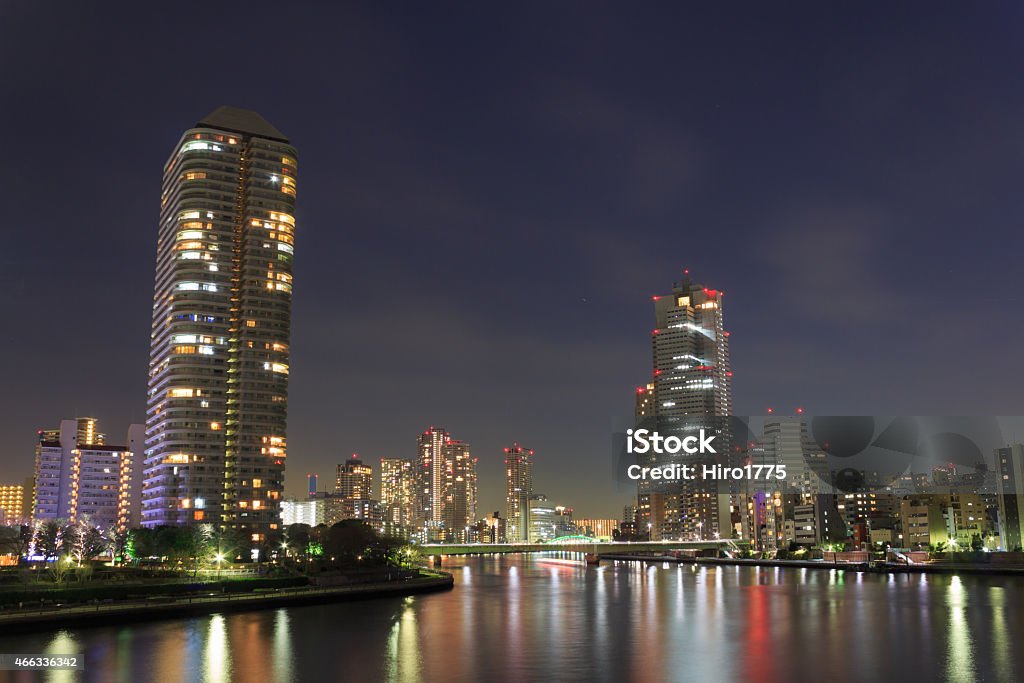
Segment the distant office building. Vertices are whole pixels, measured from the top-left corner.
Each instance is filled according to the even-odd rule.
[[[577,519],[576,525],[580,532],[585,535],[600,539],[610,539],[614,537],[618,524],[617,520],[605,519]]]
[[[728,334],[724,328],[722,308],[723,292],[692,283],[687,275],[681,283],[675,283],[670,294],[654,297],[655,326],[651,334],[653,369],[651,387],[638,392],[637,419],[654,419],[660,430],[671,431],[673,423],[679,423],[679,429],[705,427],[717,433],[722,454],[729,453],[728,435],[721,431],[722,422],[712,418],[729,416],[731,411],[731,372],[729,363]],[[712,481],[697,479],[654,485],[650,480],[641,480],[638,492],[638,506],[642,514],[641,525],[649,525],[652,540],[710,538],[717,534],[731,536],[733,532],[730,493]],[[693,464],[702,464],[704,457],[689,457]],[[648,392],[652,392],[649,398],[639,399]]]
[[[323,499],[314,498],[306,500],[284,500],[281,505],[281,516],[282,524],[286,527],[293,524],[304,524],[314,527],[325,523],[325,503]]]
[[[367,499],[371,497],[372,477],[372,467],[364,463],[358,458],[357,454],[353,454],[353,456],[337,466],[336,475],[335,494],[344,498],[350,498]]]
[[[530,524],[527,538],[521,539],[523,542],[540,543],[549,541],[557,537],[556,505],[548,500],[544,494],[535,494],[530,497],[529,504],[529,520]]]
[[[477,459],[471,455],[469,444],[458,440],[450,439],[445,443],[445,457],[447,464],[445,486],[444,507],[445,538],[450,542],[470,542],[470,530],[477,519],[477,499],[478,493],[477,470]]]
[[[635,525],[637,517],[637,506],[633,504],[624,505],[623,512],[622,522]]]
[[[378,533],[382,533],[384,524],[383,509],[380,502],[372,499],[342,498],[340,503],[341,513],[341,520],[347,520],[356,519],[364,522]]]
[[[307,494],[309,498],[313,498],[316,494],[318,489],[318,474],[307,474]]]
[[[1000,546],[1003,550],[1011,551],[1020,549],[1022,545],[1024,518],[1024,444],[1015,444],[995,450],[996,466],[995,470],[998,507]]]
[[[385,533],[405,537],[413,528],[413,494],[415,486],[412,461],[407,459],[382,458],[380,465],[380,487],[383,510]]]
[[[164,167],[157,251],[149,367],[147,429],[142,521],[144,527],[208,523],[239,529],[255,542],[279,527],[287,449],[286,434],[293,255],[295,230],[296,152],[286,137],[255,112],[222,106],[181,135]]]
[[[530,513],[530,501],[533,494],[533,483],[532,468],[534,451],[515,443],[511,447],[505,449],[507,543],[525,542],[529,539],[531,526]]]
[[[945,518],[943,514],[943,497],[935,494],[921,494],[907,497],[901,501],[901,527],[902,533],[901,546],[910,549],[925,549],[949,541],[949,535]]]
[[[786,474],[782,491],[787,492],[809,494],[816,494],[829,489],[827,456],[817,445],[809,435],[806,423],[802,416],[773,418],[765,421],[763,433],[764,458],[766,463],[784,467]]]
[[[21,524],[25,519],[27,510],[23,507],[24,497],[24,487],[20,484],[0,484],[0,511],[3,515],[3,525],[12,525]]]
[[[495,511],[491,516],[482,520],[484,527],[479,535],[479,542],[484,543],[506,543],[507,531],[506,520],[500,516],[500,511]]]
[[[36,453],[34,485],[35,497],[31,516],[35,520],[66,520],[73,523],[83,519],[101,528],[127,528],[132,525],[134,515],[137,511],[137,490],[132,490],[135,482],[135,453],[129,449],[131,444],[141,445],[142,425],[130,427],[127,446],[82,443],[79,438],[103,438],[95,429],[95,421],[90,419],[92,429],[82,429],[82,420],[63,420],[58,430],[40,430]]]

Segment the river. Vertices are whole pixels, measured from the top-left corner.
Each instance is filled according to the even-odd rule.
[[[608,562],[595,569],[566,554],[446,558],[444,568],[455,575],[455,589],[443,593],[87,628],[46,633],[0,634],[0,653],[82,652],[86,668],[80,672],[0,672],[0,682],[33,680],[258,682],[313,681],[704,681],[1024,681],[1024,579],[1015,577],[862,574],[850,571]]]

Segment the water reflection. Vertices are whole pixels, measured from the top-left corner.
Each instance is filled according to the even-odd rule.
[[[1013,637],[1024,627],[1024,579],[1004,578],[858,574],[841,570],[771,569],[615,562],[589,568],[572,555],[556,555],[448,559],[445,568],[456,576],[456,590],[437,594],[222,615],[45,634],[0,634],[0,652],[84,652],[86,672],[19,679],[0,671],[0,682],[19,680],[152,681],[216,681],[379,680],[394,681],[485,680],[491,683],[528,680],[647,681],[680,680],[894,680],[1022,680],[1024,658]]]
[[[208,630],[204,655],[204,663],[202,680],[206,683],[224,683],[231,680],[230,646],[228,641],[225,617],[219,614],[214,614],[209,621]]]

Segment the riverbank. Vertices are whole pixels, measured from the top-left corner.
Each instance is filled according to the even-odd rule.
[[[150,599],[29,609],[11,609],[0,612],[0,632],[15,628],[20,631],[49,629],[68,626],[101,623],[108,624],[198,615],[221,612],[259,610],[286,606],[355,600],[449,590],[454,586],[452,575],[436,572],[422,572],[418,577],[392,581],[339,586],[286,588],[260,592],[175,596],[158,596]]]
[[[1024,576],[1024,567],[981,564],[936,562],[907,564],[902,563],[837,562],[817,560],[787,560],[693,557],[664,555],[610,554],[601,556],[600,560],[649,562],[725,566],[751,566],[771,568],[797,568],[821,570],[829,570],[840,569],[846,571],[880,573],[972,574],[1014,576]]]
[[[802,568],[825,570],[841,569],[847,571],[881,573],[917,573],[1006,575],[1024,576],[1024,567],[995,566],[982,564],[944,563],[939,562],[907,564],[887,563],[864,563],[835,562],[807,560],[779,560],[724,558],[696,558],[682,561],[705,565],[754,566],[765,567]]]

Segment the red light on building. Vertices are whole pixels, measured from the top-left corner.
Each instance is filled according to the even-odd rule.
[[[773,408],[769,407],[767,409],[767,413],[770,414],[771,414],[774,412]]]
[[[639,386],[636,389],[637,393],[644,393],[645,391],[645,387]]]
[[[799,414],[802,414],[804,411],[802,407],[797,407],[796,411],[798,415]]]
[[[655,295],[651,297],[653,301],[658,301],[660,298],[660,296]]]
[[[726,375],[729,377],[732,377],[733,375],[732,371],[727,371]]]

